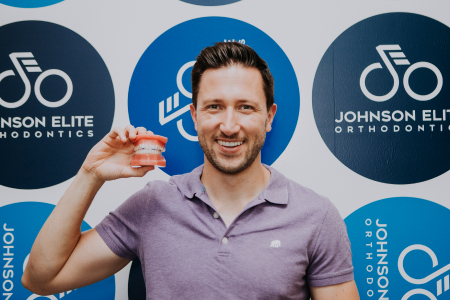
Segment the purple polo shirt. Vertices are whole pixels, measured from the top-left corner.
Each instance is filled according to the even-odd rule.
[[[329,200],[290,180],[274,169],[267,166],[271,173],[270,182],[260,195],[249,203],[228,228],[216,212],[200,180],[203,166],[199,166],[190,173],[173,177],[168,181],[152,181],[107,216],[95,229],[115,254],[131,260],[138,256],[141,261],[148,299],[309,299],[309,286],[327,286],[353,280],[353,271],[350,245],[345,225],[336,208]]]

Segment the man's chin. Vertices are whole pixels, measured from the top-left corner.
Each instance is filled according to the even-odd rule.
[[[209,160],[210,163],[219,171],[226,174],[233,175],[238,174],[246,170],[253,162],[254,161],[242,160],[231,162],[227,161]]]

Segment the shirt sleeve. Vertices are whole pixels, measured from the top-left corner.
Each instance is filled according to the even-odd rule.
[[[307,273],[307,279],[310,286],[316,287],[329,286],[353,280],[354,276],[353,272],[351,246],[347,233],[347,228],[336,207],[330,201],[321,226],[315,241],[315,246],[311,249],[314,249],[310,258],[310,264]]]
[[[133,260],[137,255],[140,240],[139,237],[140,226],[143,214],[145,210],[146,198],[146,189],[144,188],[130,197],[114,211],[109,213],[95,228],[108,247],[117,255],[123,258]]]

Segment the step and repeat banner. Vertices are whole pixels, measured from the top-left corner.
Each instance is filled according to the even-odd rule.
[[[189,110],[192,99],[190,72],[200,50],[217,42],[235,41],[251,46],[268,63],[275,81],[275,101],[278,111],[262,152],[263,162],[274,167],[291,179],[331,199],[345,220],[352,245],[355,278],[361,299],[433,300],[450,298],[450,241],[447,237],[450,227],[450,58],[450,3],[444,1],[386,0],[365,2],[349,0],[334,1],[212,0],[97,1],[77,0],[0,0],[0,218],[3,267],[0,285],[2,299],[146,299],[140,263],[137,259],[114,276],[87,287],[48,296],[36,295],[23,288],[20,281],[32,245],[41,227],[76,174],[89,150],[114,126],[143,126],[169,139],[165,155],[167,167],[152,171],[143,178],[125,179],[106,183],[97,196],[82,225],[82,230],[90,229],[150,180],[168,180],[170,176],[189,172],[203,162],[203,156]]]

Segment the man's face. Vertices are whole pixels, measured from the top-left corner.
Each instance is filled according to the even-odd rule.
[[[258,157],[260,161],[260,151],[264,143],[266,132],[271,131],[271,126],[276,110],[275,104],[267,111],[265,94],[263,88],[263,82],[260,72],[255,68],[246,68],[238,65],[216,69],[209,69],[204,72],[201,79],[197,100],[197,110],[191,105],[191,112],[198,135],[199,142],[208,161],[219,171],[229,174],[236,174],[248,168]]]

